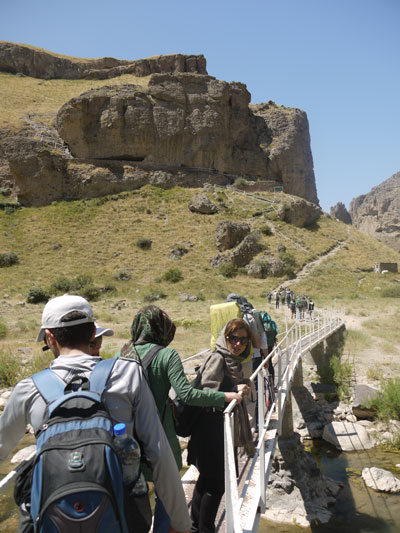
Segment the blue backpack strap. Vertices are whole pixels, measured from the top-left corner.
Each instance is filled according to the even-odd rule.
[[[67,384],[50,369],[48,368],[33,375],[32,379],[39,392],[47,404],[48,404],[60,397],[64,395],[64,391]]]
[[[97,393],[101,396],[105,388],[107,381],[112,370],[114,365],[118,358],[114,357],[115,358],[101,360],[95,367],[91,373],[89,380],[90,384],[90,391]]]

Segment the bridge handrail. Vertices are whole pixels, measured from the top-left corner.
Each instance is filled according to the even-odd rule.
[[[237,404],[236,400],[232,401],[224,411],[225,473],[226,531],[230,533],[241,533],[245,531],[253,531],[256,523],[256,517],[259,508],[261,513],[265,512],[266,498],[266,490],[277,438],[282,429],[282,419],[292,380],[299,360],[302,354],[337,329],[344,323],[338,311],[324,310],[315,314],[315,318],[308,317],[297,321],[289,328],[286,321],[286,333],[273,350],[262,362],[249,379],[253,382],[256,378],[258,382],[258,416],[257,425],[259,438],[253,463],[259,461],[259,475],[257,497],[253,503],[254,511],[250,515],[245,526],[241,523],[239,510],[245,499],[247,490],[250,485],[250,479],[246,480],[240,499],[236,479],[236,470],[233,439],[234,431],[234,423],[233,410]],[[264,376],[268,362],[277,356],[278,378],[275,398],[267,413],[265,413],[265,399]],[[266,451],[265,437],[267,432],[273,426],[274,436],[270,439],[268,461],[265,461]],[[286,355],[286,365],[282,370],[283,355]],[[273,413],[275,424],[272,424]]]

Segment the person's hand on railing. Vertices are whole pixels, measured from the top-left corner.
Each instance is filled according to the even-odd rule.
[[[245,383],[239,384],[237,386],[239,394],[240,393],[243,395],[247,395],[250,393],[251,387],[250,381],[248,379],[249,383]]]
[[[238,392],[225,392],[225,401],[226,403],[230,403],[231,401],[236,400],[239,404],[243,399],[243,395]]]

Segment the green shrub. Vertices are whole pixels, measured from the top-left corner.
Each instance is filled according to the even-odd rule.
[[[367,406],[376,411],[378,418],[385,420],[395,419],[396,420],[400,420],[400,378],[395,378],[386,380],[383,382],[381,391],[373,398],[368,402]]]
[[[5,338],[7,334],[7,327],[5,323],[1,321],[0,322],[0,339],[3,338]]]
[[[136,245],[140,248],[144,250],[147,250],[151,248],[152,244],[152,240],[147,238],[140,238],[136,241]]]
[[[236,266],[231,263],[223,263],[225,264],[220,265],[218,269],[219,274],[227,278],[231,278],[235,277],[238,273],[238,270]]]
[[[171,282],[172,283],[176,283],[182,280],[183,278],[182,272],[177,268],[171,268],[162,275],[162,279],[165,281]]]
[[[337,356],[332,356],[330,364],[332,369],[333,375],[333,379],[337,387],[337,391],[339,399],[343,401],[349,398],[351,394],[350,389],[354,373],[353,369],[353,365],[348,361],[343,361]]]
[[[0,353],[0,386],[5,387],[12,387],[17,383],[18,379],[20,366],[18,361],[14,356]]]
[[[6,252],[4,253],[0,253],[0,267],[8,267],[13,265],[19,263],[19,259],[17,255],[13,252]]]
[[[234,185],[237,186],[243,186],[248,184],[248,181],[245,179],[241,177],[239,177],[234,181]]]
[[[273,234],[271,227],[269,225],[265,225],[261,227],[261,231],[264,235],[269,236]]]
[[[81,289],[87,286],[92,286],[93,284],[93,278],[91,275],[87,274],[80,274],[74,279],[73,283],[73,287],[76,291],[77,290]]]
[[[50,299],[50,295],[48,291],[48,290],[45,289],[40,287],[31,287],[28,292],[27,299],[27,303],[31,303],[35,304],[44,302],[45,303]]]
[[[55,295],[69,293],[73,287],[72,281],[65,277],[59,277],[51,284],[49,290],[50,294]]]
[[[285,268],[284,273],[291,278],[295,277],[295,276],[297,265],[294,255],[289,252],[280,252],[279,255],[280,259],[284,262],[285,266]]]
[[[129,281],[131,278],[132,277],[130,272],[127,270],[121,270],[115,274],[114,275],[114,279],[118,280],[119,281]]]
[[[116,286],[108,283],[109,284],[104,285],[104,287],[102,287],[102,292],[107,293],[116,293],[117,291],[117,290]]]
[[[94,301],[98,300],[101,294],[101,289],[92,285],[88,285],[79,290],[79,295],[83,297],[87,300],[90,301]]]

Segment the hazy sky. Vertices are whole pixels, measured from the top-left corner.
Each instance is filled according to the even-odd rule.
[[[111,56],[121,59],[137,59],[159,54],[180,53],[205,54],[209,74],[226,81],[239,81],[245,83],[252,96],[252,104],[274,100],[277,104],[303,109],[308,116],[318,196],[324,211],[341,200],[348,207],[352,198],[366,192],[400,170],[400,82],[400,0],[235,0],[170,1],[102,0],[0,0],[0,39],[29,44],[62,54],[80,57],[96,57]]]

